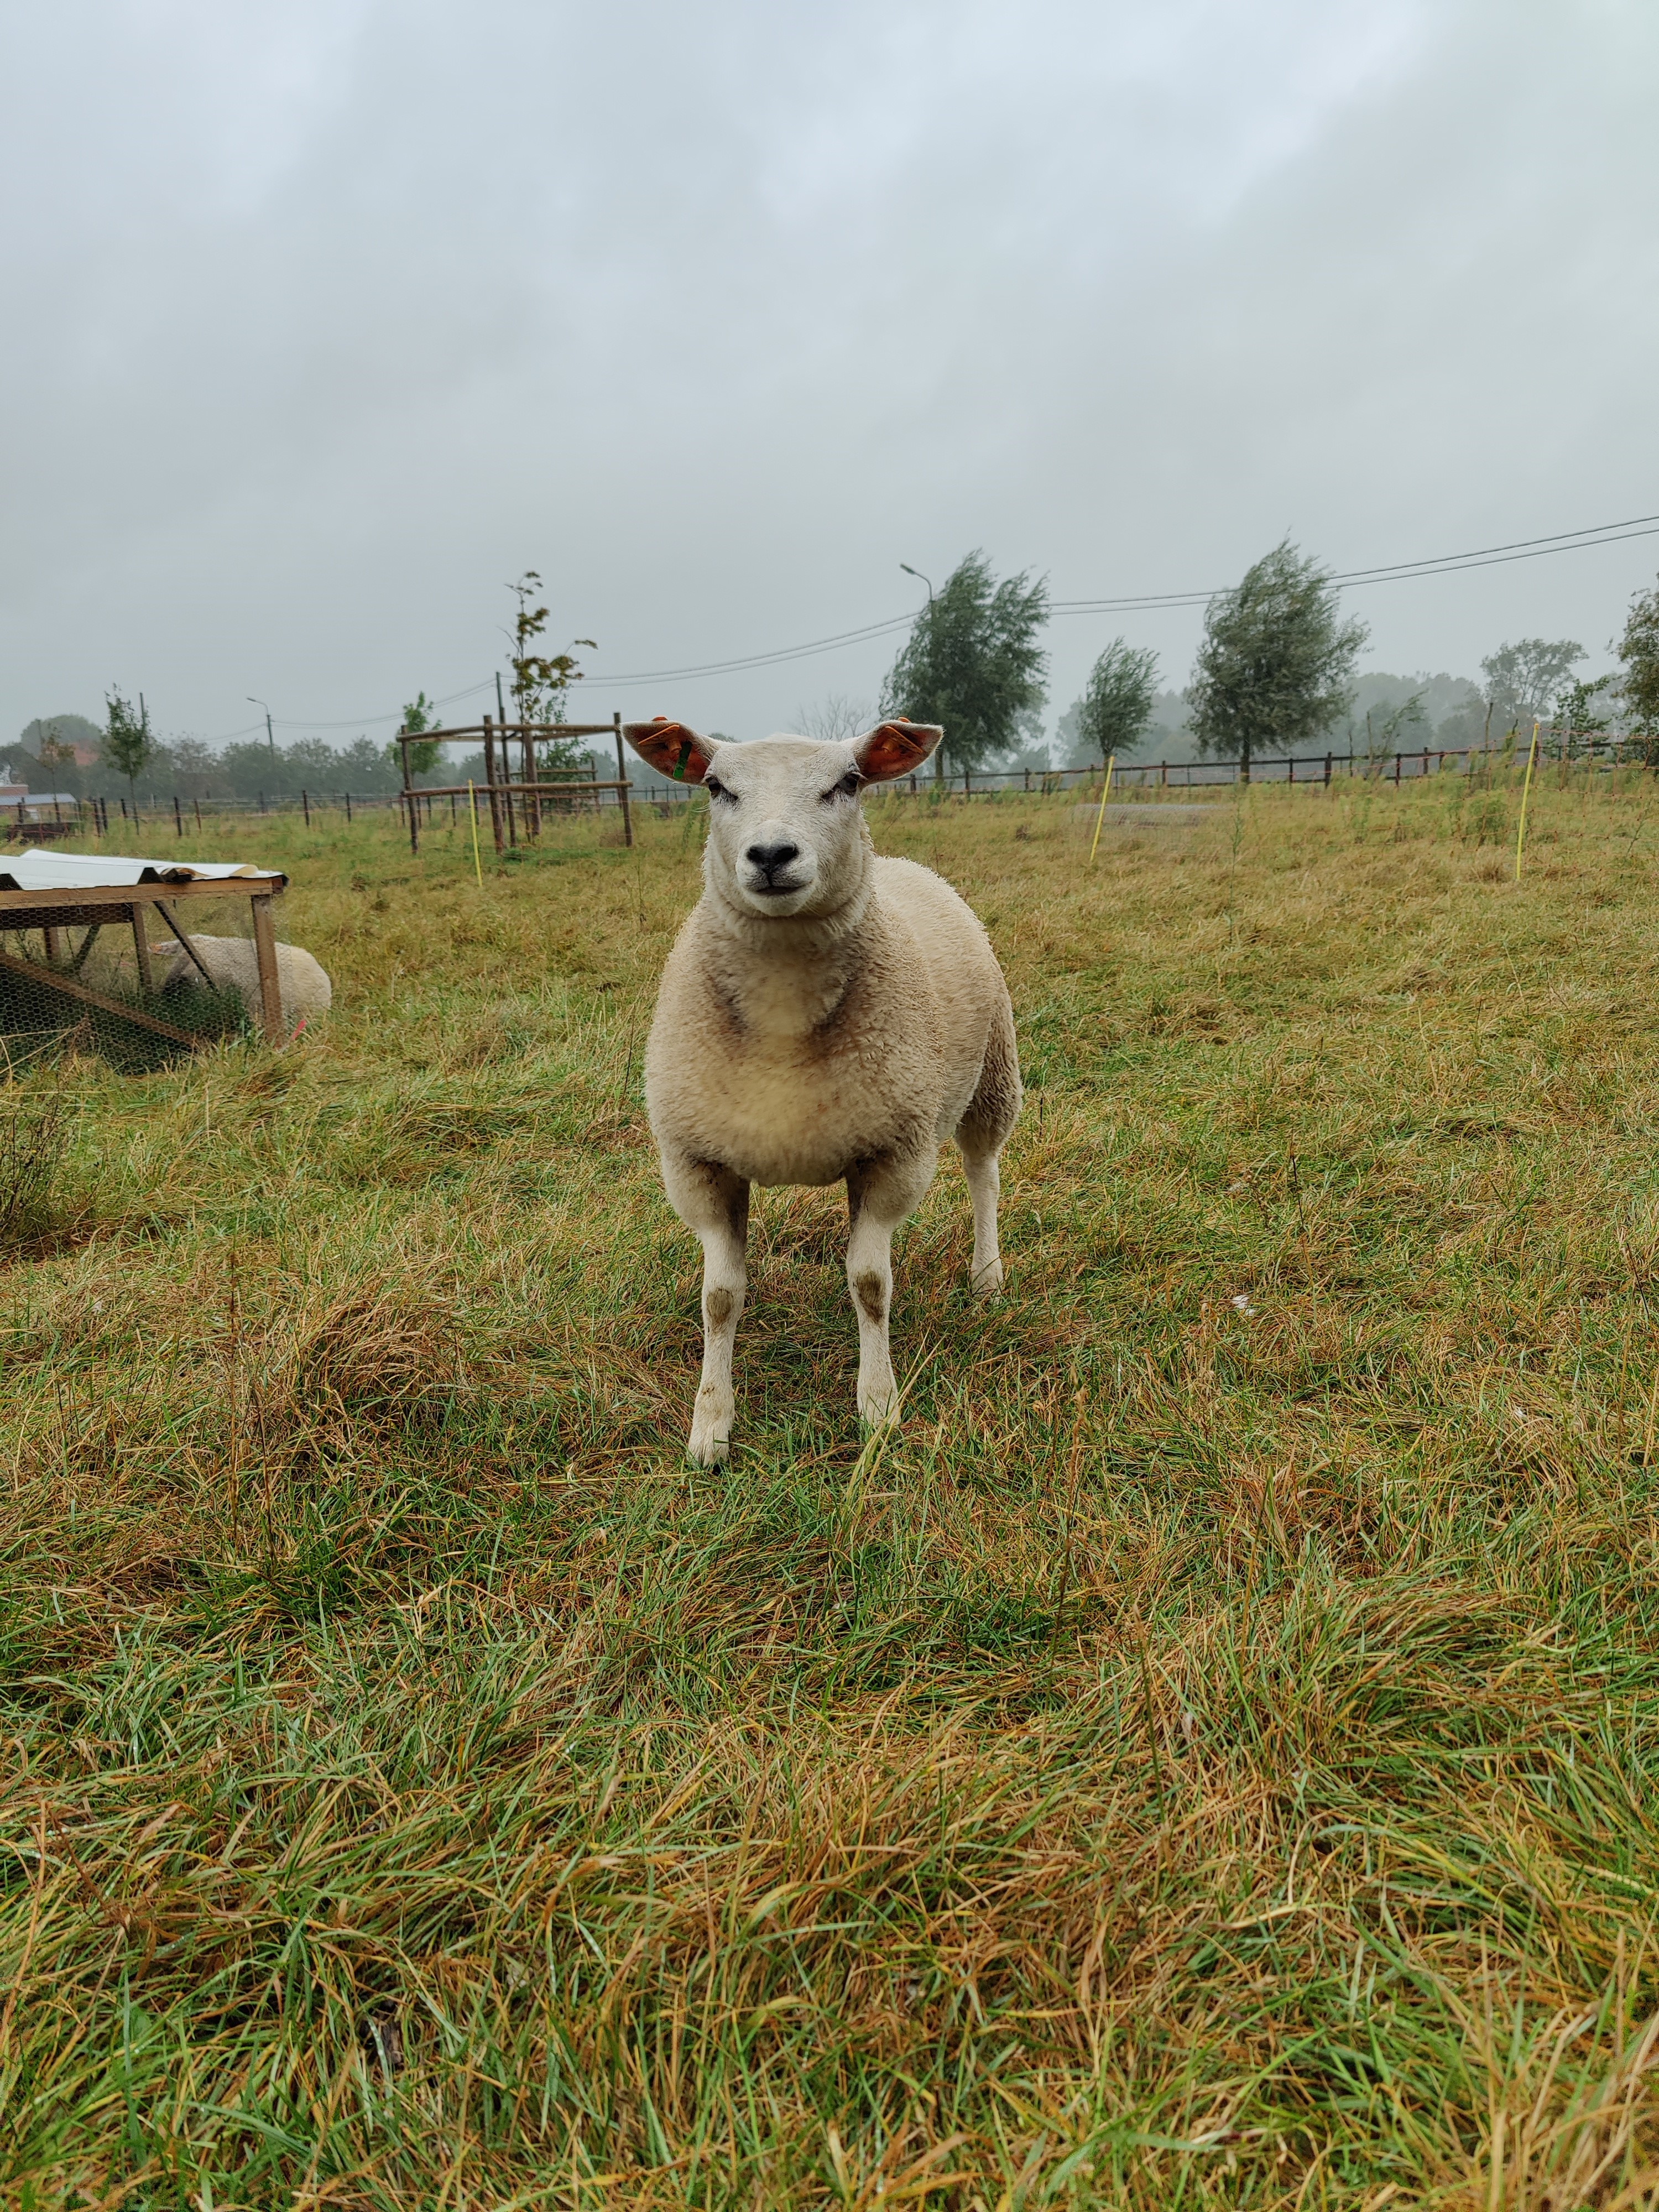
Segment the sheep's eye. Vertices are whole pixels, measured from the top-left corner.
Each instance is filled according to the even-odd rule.
[[[857,769],[852,769],[830,791],[823,795],[826,804],[839,796],[855,797],[864,779]]]
[[[730,799],[733,795],[714,776],[705,777],[705,787],[712,799]]]

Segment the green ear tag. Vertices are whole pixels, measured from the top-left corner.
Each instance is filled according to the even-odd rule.
[[[686,767],[693,749],[690,740],[683,740],[679,756],[671,772],[675,780],[684,781]]]

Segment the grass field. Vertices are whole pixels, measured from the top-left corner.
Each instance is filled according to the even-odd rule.
[[[446,829],[413,861],[391,822],[245,824],[236,854],[293,871],[278,927],[331,969],[337,1012],[280,1056],[239,1042],[144,1075],[72,1054],[0,1091],[0,1164],[37,1171],[0,1276],[0,2197],[9,2207],[522,2206],[1409,2207],[1571,2212],[1659,2202],[1659,1039],[1658,807],[1638,771],[1561,788],[1551,770],[1513,883],[1516,793],[1443,781],[1248,793],[1182,830],[1107,830],[1096,865],[1066,801],[874,805],[878,843],[936,865],[975,902],[1010,974],[1030,1096],[1005,1164],[1006,1298],[969,1298],[966,1195],[953,1162],[900,1243],[893,1340],[908,1399],[899,1432],[861,1452],[837,1193],[759,1196],[731,1464],[693,1473],[681,1459],[699,1355],[696,1249],[660,1199],[639,1096],[655,973],[696,888],[700,810],[647,821],[634,854],[573,825],[483,880]],[[70,1109],[51,1184],[52,1098]]]

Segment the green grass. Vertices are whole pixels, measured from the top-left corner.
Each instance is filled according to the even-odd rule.
[[[469,852],[441,827],[413,861],[389,821],[239,823],[234,854],[292,870],[279,929],[331,969],[337,1012],[279,1056],[245,1039],[138,1075],[74,1050],[0,1092],[28,1182],[0,1280],[0,2194],[9,2207],[1034,2206],[1604,2208],[1654,2203],[1659,2160],[1659,1188],[1656,809],[1637,774],[1558,785],[1534,791],[1526,878],[1514,884],[1515,790],[1257,790],[1192,830],[1106,832],[1096,865],[1067,801],[878,805],[878,842],[940,866],[984,915],[1011,976],[1030,1098],[1004,1164],[1008,1296],[987,1308],[967,1295],[969,1221],[954,1164],[901,1240],[893,1330],[906,1419],[884,1447],[860,1451],[836,1194],[759,1196],[731,1465],[691,1472],[681,1458],[699,1358],[696,1250],[660,1198],[639,1091],[654,975],[696,885],[697,814],[647,818],[634,854],[569,823],[475,886]]]

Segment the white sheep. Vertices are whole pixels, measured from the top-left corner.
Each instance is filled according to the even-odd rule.
[[[279,941],[275,947],[283,1021],[290,1026],[328,1010],[331,1004],[331,982],[325,970],[307,950]],[[249,939],[191,933],[189,942],[215,988],[236,989],[250,1011],[257,1017],[262,1003],[255,946]],[[202,973],[181,946],[174,943],[171,948],[177,954],[163,981],[163,989],[203,983]],[[158,954],[170,948],[154,945],[151,951]]]
[[[1000,1287],[998,1157],[1020,1109],[1022,1094],[1010,996],[985,930],[961,897],[935,873],[908,860],[876,857],[858,799],[861,786],[909,775],[941,740],[940,728],[891,720],[849,744],[786,736],[741,745],[711,739],[663,719],[623,726],[631,745],[659,771],[705,786],[711,801],[702,894],[666,962],[646,1057],[646,1097],[669,1200],[703,1245],[704,1356],[688,1453],[706,1464],[728,1453],[733,1408],[732,1354],[744,1292],[749,1187],[848,1183],[850,1228],[846,1268],[860,1331],[858,1411],[872,1425],[890,1419],[898,1401],[889,1343],[892,1236],[929,1188],[942,1143],[953,1137],[963,1157],[975,1214],[972,1286],[984,1295]]]

